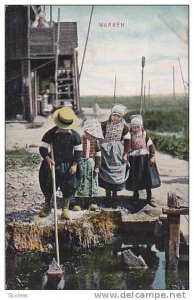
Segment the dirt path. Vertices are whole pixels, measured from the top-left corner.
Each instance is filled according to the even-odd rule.
[[[30,170],[25,168],[12,171],[6,171],[6,213],[21,211],[31,210],[35,211],[39,210],[44,199],[39,186],[38,177],[38,168],[34,170]],[[188,162],[174,158],[168,155],[157,152],[156,157],[158,167],[162,182],[161,187],[153,190],[153,194],[159,205],[159,206],[166,205],[167,201],[167,192],[173,192],[182,197],[182,205],[188,205]],[[11,123],[6,124],[6,149],[26,148],[31,151],[38,153],[38,149],[42,136],[47,130],[53,126],[53,122],[51,118],[46,118],[38,116],[35,121],[36,128],[30,128],[29,124]],[[100,121],[106,120],[110,114],[110,110],[101,109],[99,117]],[[93,116],[92,110],[88,108],[83,109],[85,117]],[[120,194],[132,196],[132,192],[122,191],[118,193]],[[100,189],[99,194],[103,196],[104,194],[104,189]],[[145,198],[145,192],[141,191],[140,197]],[[79,126],[78,130],[82,135],[83,128]],[[38,125],[42,125],[39,128]]]

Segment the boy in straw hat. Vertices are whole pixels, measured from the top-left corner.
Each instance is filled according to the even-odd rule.
[[[39,180],[41,189],[45,197],[45,203],[43,209],[39,213],[39,217],[45,217],[49,215],[51,210],[52,187],[51,166],[55,165],[56,185],[56,190],[59,186],[63,195],[63,205],[61,217],[63,219],[69,219],[69,213],[68,211],[71,197],[74,195],[81,181],[81,173],[79,164],[82,153],[82,146],[80,136],[74,129],[79,125],[79,121],[73,110],[69,107],[63,107],[63,108],[56,110],[53,115],[53,119],[56,126],[47,131],[42,138],[42,143],[39,151],[43,159],[39,173]],[[54,162],[51,158],[49,151],[49,146],[52,144],[54,156]]]
[[[94,118],[88,118],[84,123],[84,133],[81,139],[83,147],[83,153],[80,164],[82,173],[83,175],[81,184],[76,192],[75,197],[91,197],[98,196],[98,177],[99,169],[101,162],[101,151],[99,141],[101,139],[103,139],[102,129],[100,123]],[[90,206],[89,205],[90,210],[97,210],[97,206],[93,200]],[[74,206],[74,210],[79,210],[81,209],[79,205]]]

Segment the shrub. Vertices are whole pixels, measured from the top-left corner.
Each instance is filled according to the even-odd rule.
[[[150,130],[152,130],[160,132],[178,132],[183,131],[185,135],[186,134],[188,133],[188,122],[189,124],[188,115],[188,110],[184,109],[181,109],[177,110],[169,110],[157,111],[155,110],[143,112],[142,115],[144,122],[144,128]],[[133,114],[139,114],[139,112],[137,111],[133,111],[126,114],[125,119],[128,122],[130,122],[130,116]]]
[[[175,135],[171,136],[160,136],[152,132],[149,132],[150,137],[151,137],[153,142],[155,145],[157,150],[161,151],[161,152],[169,154],[180,159],[189,160],[189,155],[188,142],[187,138],[176,138],[176,136]]]

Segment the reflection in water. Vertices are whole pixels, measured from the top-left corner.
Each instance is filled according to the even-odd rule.
[[[122,250],[120,245],[109,245],[104,248],[94,250],[87,254],[78,254],[70,252],[64,252],[60,262],[63,266],[63,276],[58,278],[51,278],[45,273],[52,259],[51,255],[23,253],[18,253],[14,255],[8,254],[6,265],[6,279],[7,289],[28,289],[35,290],[48,289],[76,290],[80,289],[85,290],[107,290],[111,289],[120,290],[144,290],[167,289],[188,289],[188,267],[184,268],[180,267],[178,272],[170,271],[165,269],[165,257],[163,251],[156,252],[150,251],[150,246],[133,246],[129,249],[137,256],[141,255],[144,259],[149,268],[145,269],[130,269],[124,268],[120,257],[117,256],[117,252]]]
[[[160,289],[166,289],[165,280],[165,253],[163,252],[157,252],[157,254],[156,254],[159,260],[159,264],[157,269],[156,270],[154,279],[153,283],[152,288],[155,289],[158,287],[156,286],[160,286]]]
[[[185,267],[184,267],[181,272],[180,268],[179,270],[170,270],[166,269],[165,272],[166,289],[175,290],[173,289],[178,289],[182,290],[184,289],[188,289],[188,269],[187,267],[187,271]],[[182,276],[184,269],[187,276]]]
[[[42,289],[47,290],[47,289],[50,290],[63,290],[65,286],[65,281],[64,274],[61,276],[50,276],[46,274],[44,274],[43,278]]]

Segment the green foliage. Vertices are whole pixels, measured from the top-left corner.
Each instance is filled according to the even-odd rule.
[[[184,109],[180,109],[178,110],[170,110],[156,111],[154,110],[143,113],[142,114],[144,122],[144,128],[147,129],[156,131],[161,132],[177,132],[184,131],[184,134],[188,135],[188,110]],[[127,113],[125,119],[128,122],[130,122],[130,116],[133,114],[139,114],[139,112],[137,111],[134,111]]]
[[[5,164],[6,168],[26,167],[35,167],[40,164],[41,158],[40,160],[40,155],[38,154],[28,152],[26,149],[22,148],[21,149],[13,150],[7,150],[5,156]]]
[[[175,135],[171,136],[161,136],[156,134],[152,132],[149,132],[150,137],[151,137],[153,142],[156,147],[156,149],[161,151],[162,152],[166,153],[179,158],[180,159],[189,160],[189,151],[188,146],[189,148],[188,139],[184,137],[182,138],[176,138],[176,136]]]

